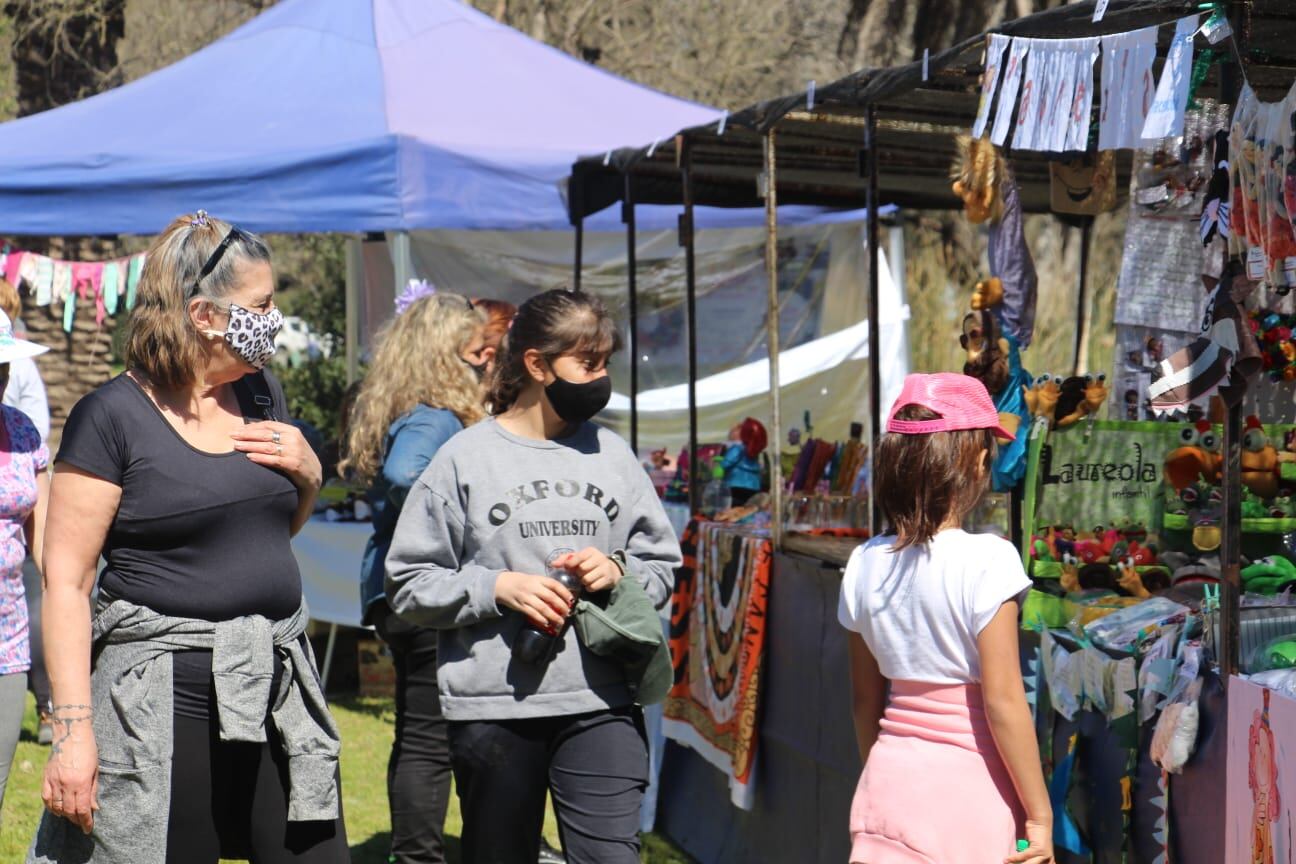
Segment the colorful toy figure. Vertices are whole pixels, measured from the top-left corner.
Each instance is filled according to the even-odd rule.
[[[1075,593],[1081,590],[1078,574],[1079,574],[1080,560],[1070,553],[1065,553],[1062,558],[1060,583],[1063,590],[1069,593]]]
[[[1069,379],[1062,384],[1062,396],[1058,403],[1056,424],[1057,428],[1067,428],[1089,415],[1096,415],[1107,401],[1108,395],[1106,384],[1106,375],[1090,376]]]
[[[1132,559],[1126,559],[1118,564],[1119,574],[1118,585],[1131,596],[1141,599],[1146,599],[1152,596],[1150,591],[1146,588]]]
[[[960,156],[952,167],[953,191],[963,200],[969,221],[975,224],[991,221],[997,222],[1003,214],[1003,200],[999,190],[1006,170],[1003,158],[998,149],[986,138],[973,138],[969,136],[959,136],[956,141]]]
[[[1030,388],[1023,388],[1025,401],[1032,417],[1045,417],[1051,426],[1054,418],[1058,401],[1060,397],[1062,378],[1043,374],[1038,377]]]
[[[1170,453],[1165,462],[1165,478],[1172,487],[1180,492],[1203,479],[1212,484],[1220,483],[1222,468],[1222,459],[1220,455],[1220,440],[1209,421],[1202,420],[1191,426],[1186,426],[1181,430],[1179,439],[1181,446]]]
[[[1274,739],[1269,720],[1270,690],[1263,690],[1263,710],[1256,710],[1249,732],[1249,753],[1248,782],[1253,797],[1252,840],[1250,864],[1274,864],[1274,824],[1281,816],[1281,800],[1278,784],[1277,756]]]
[[[1276,595],[1290,588],[1296,587],[1296,565],[1282,555],[1273,555],[1261,559],[1240,571],[1244,591],[1248,593],[1271,595]]]
[[[989,310],[997,307],[1004,301],[1004,291],[1002,280],[997,277],[992,276],[975,283],[971,299],[971,308],[975,311]]]
[[[1262,499],[1268,500],[1278,496],[1280,475],[1277,451],[1271,443],[1258,417],[1250,416],[1246,418],[1241,458],[1242,466],[1241,478],[1243,485]]]

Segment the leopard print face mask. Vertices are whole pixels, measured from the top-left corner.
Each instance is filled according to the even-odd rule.
[[[284,318],[278,308],[264,314],[258,314],[231,302],[229,306],[229,323],[225,331],[207,331],[210,335],[223,336],[234,353],[255,369],[262,370],[276,352],[275,338],[284,324]]]

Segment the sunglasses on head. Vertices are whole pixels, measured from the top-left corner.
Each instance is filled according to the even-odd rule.
[[[202,280],[212,273],[228,249],[233,244],[247,239],[247,235],[236,226],[232,226],[210,255],[189,289],[186,299],[193,297],[198,293]]]

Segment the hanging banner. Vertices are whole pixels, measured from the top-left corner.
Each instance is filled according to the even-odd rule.
[[[1098,525],[1111,525],[1116,517],[1130,519],[1151,529],[1156,524],[1161,502],[1164,458],[1178,446],[1181,427],[1173,423],[1139,423],[1096,421],[1091,427],[1082,423],[1069,430],[1050,433],[1039,454],[1037,473],[1039,484],[1034,527],[1068,525],[1084,531]]]
[[[54,262],[50,258],[43,256],[36,256],[34,280],[34,291],[37,305],[44,306],[49,305],[52,301],[54,277]]]
[[[1045,40],[1030,40],[1030,47],[1020,91],[1016,126],[1012,143],[1012,148],[1033,150],[1038,133],[1043,121],[1047,103],[1049,78],[1057,59],[1057,51]]]
[[[1008,60],[1004,75],[1003,88],[999,98],[999,109],[996,115],[992,133],[992,142],[997,146],[1003,146],[1012,124],[1013,108],[1018,102],[1018,94],[1021,83],[1022,69],[1033,40],[1027,39],[1013,39],[1008,55]]]
[[[1101,80],[1102,91],[1098,149],[1137,148],[1155,93],[1152,68],[1156,55],[1157,27],[1101,37],[1103,59]]]
[[[987,124],[1002,68],[1004,53],[1010,43],[1010,37],[999,34],[990,34],[986,52],[985,68],[982,78],[982,92],[977,115],[972,132],[972,137],[979,138],[985,134]],[[1007,109],[1011,112],[1011,106]]]
[[[1087,151],[1094,92],[1093,67],[1099,53],[1099,39],[1078,40],[1084,43],[1083,49],[1077,51],[1075,57],[1076,72],[1071,111],[1067,126],[1066,136],[1059,149],[1065,151]]]
[[[101,285],[101,289],[106,313],[111,316],[116,315],[118,307],[118,299],[121,281],[121,263],[117,261],[110,261],[105,264]]]
[[[1194,15],[1179,20],[1176,24],[1176,29],[1154,98],[1144,124],[1141,135],[1144,141],[1154,141],[1182,134],[1193,60],[1193,37],[1199,25],[1199,16]]]
[[[1069,141],[1079,142],[1070,149],[1081,150],[1087,149],[1089,111],[1092,106],[1092,67],[1098,52],[1099,39],[1030,39],[1030,49],[1017,114],[1017,124],[1012,145],[1014,149],[1059,152],[1067,150]]]

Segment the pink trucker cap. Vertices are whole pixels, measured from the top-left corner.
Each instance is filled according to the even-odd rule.
[[[893,407],[886,431],[903,434],[927,434],[937,432],[983,429],[991,430],[996,438],[1005,441],[1015,441],[1015,436],[1002,428],[997,411],[984,385],[977,378],[957,373],[938,373],[934,374],[912,374],[907,376],[902,390]],[[939,419],[923,421],[899,420],[895,416],[901,409],[910,405],[918,405],[940,415]]]

